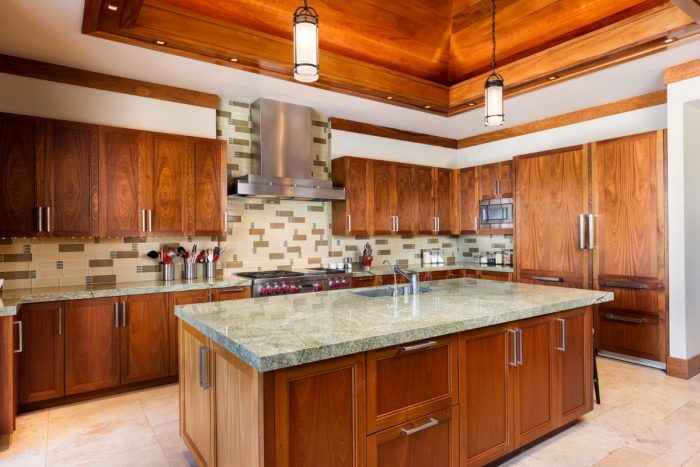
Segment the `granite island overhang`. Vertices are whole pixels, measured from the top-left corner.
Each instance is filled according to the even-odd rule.
[[[609,292],[468,279],[457,279],[426,283],[429,293],[392,297],[367,297],[349,290],[181,306],[174,310],[180,320],[181,436],[201,465],[301,465],[309,460],[326,465],[376,465],[409,451],[432,465],[477,465],[493,461],[571,422],[592,409],[592,306],[614,299]]]

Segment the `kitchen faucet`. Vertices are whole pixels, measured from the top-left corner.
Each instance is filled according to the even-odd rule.
[[[420,290],[419,283],[419,273],[412,271],[403,271],[398,265],[392,266],[388,260],[384,260],[383,263],[389,265],[392,269],[393,274],[394,278],[393,293],[394,296],[398,295],[397,277],[396,276],[397,273],[405,278],[410,281],[409,289],[409,293],[414,294],[419,294]]]

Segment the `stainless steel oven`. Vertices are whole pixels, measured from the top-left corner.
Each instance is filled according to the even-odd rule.
[[[494,199],[482,200],[480,203],[479,225],[480,229],[506,229],[513,228],[513,198],[503,198],[501,199]]]

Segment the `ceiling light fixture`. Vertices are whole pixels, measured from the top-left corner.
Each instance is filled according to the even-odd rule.
[[[299,7],[295,12],[293,18],[294,40],[294,79],[301,82],[314,82],[318,80],[319,76],[318,31],[318,21],[319,17],[315,9],[307,6],[307,0],[304,0],[304,5]]]
[[[555,80],[559,78],[559,76],[555,75],[551,75],[553,76],[549,76],[547,79],[551,81]]]
[[[677,40],[677,38],[675,37],[669,37],[662,41],[666,44],[672,43],[673,42]]]
[[[391,100],[393,100],[393,97],[391,96],[387,96],[386,99]]]
[[[112,11],[116,11],[118,10],[118,6],[110,4],[109,5],[108,3],[107,8]]]
[[[504,81],[501,75],[496,72],[496,0],[492,0],[492,65],[493,69],[491,74],[487,78],[485,84],[485,126],[492,126],[503,125],[504,121],[503,98]]]
[[[235,63],[239,61],[239,59],[237,58],[230,58],[230,61]]]
[[[158,45],[165,45],[165,42],[162,40],[157,40],[154,42]]]

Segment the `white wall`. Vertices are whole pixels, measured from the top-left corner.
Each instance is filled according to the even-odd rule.
[[[398,162],[452,168],[456,168],[456,150],[452,149],[392,139],[336,130],[332,130],[331,143],[331,158],[333,159],[347,155]]]
[[[700,238],[700,185],[697,180],[700,175],[700,101],[684,104],[684,190],[685,204],[684,208],[685,220],[685,280],[686,284],[685,307],[685,318],[686,354],[687,358],[700,354],[700,286],[700,250],[697,245]]]
[[[59,83],[0,73],[0,112],[11,113],[147,130],[212,138],[216,137],[216,125],[215,110],[196,106]]]
[[[477,146],[457,150],[457,166],[461,168],[506,160],[519,155],[576,145],[654,130],[666,128],[666,104],[651,107],[543,131],[492,142]]]

